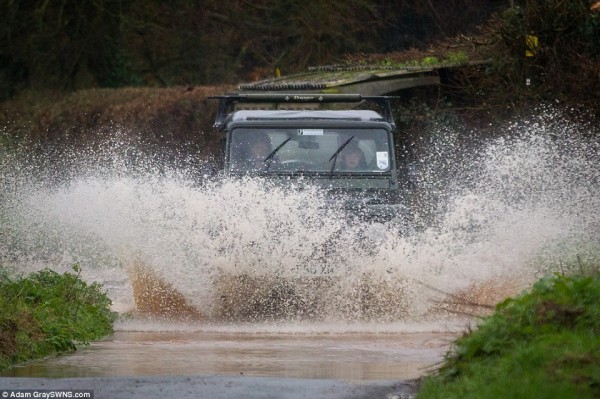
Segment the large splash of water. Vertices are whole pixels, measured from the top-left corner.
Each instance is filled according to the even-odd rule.
[[[166,166],[163,158],[143,157],[143,167],[131,165],[135,147],[117,140],[100,149],[91,146],[57,169],[41,154],[34,159],[27,151],[4,151],[2,161],[2,186],[0,264],[14,272],[24,273],[47,267],[60,271],[69,270],[75,261],[81,265],[86,279],[104,282],[119,312],[133,311],[216,320],[261,320],[267,318],[289,318],[407,320],[440,316],[440,309],[470,301],[488,305],[520,290],[543,273],[556,271],[573,259],[584,262],[598,254],[597,234],[600,229],[599,145],[582,127],[541,121],[505,125],[505,133],[476,146],[459,144],[460,133],[442,129],[415,168],[418,178],[414,201],[416,230],[408,236],[382,226],[349,221],[341,210],[323,208],[324,194],[316,189],[278,186],[257,179],[207,181],[191,171],[198,165]]]

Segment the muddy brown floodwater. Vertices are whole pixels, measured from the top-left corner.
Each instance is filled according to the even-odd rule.
[[[399,380],[413,379],[422,375],[440,361],[455,333],[445,332],[322,333],[294,332],[285,333],[263,332],[236,331],[222,332],[151,332],[119,331],[99,342],[94,343],[72,354],[31,362],[26,365],[3,372],[2,376],[63,378],[72,377],[161,376],[185,376],[204,375],[334,379],[350,381]]]

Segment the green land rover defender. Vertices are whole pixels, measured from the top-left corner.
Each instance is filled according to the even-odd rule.
[[[403,198],[394,149],[394,123],[389,102],[390,97],[367,97],[356,94],[237,94],[212,97],[220,100],[215,126],[224,136],[223,168],[227,176],[255,176],[280,181],[284,184],[310,184],[326,190],[328,199],[332,205],[339,206],[364,220],[387,222],[394,220],[406,223],[407,209],[402,203]],[[325,105],[374,102],[381,107],[382,113],[367,109],[321,109]]]
[[[357,259],[366,259],[377,250],[377,237],[384,237],[390,229],[403,235],[410,229],[408,208],[403,204],[406,185],[399,177],[394,148],[394,124],[388,97],[366,97],[359,95],[292,94],[266,94],[237,94],[213,97],[220,100],[215,126],[223,135],[223,170],[229,178],[260,178],[295,190],[314,185],[322,194],[323,204],[316,204],[320,209],[333,210],[342,226],[320,241],[302,243],[296,257],[291,256],[266,263],[270,255],[261,253],[235,260],[225,269],[219,269],[215,282],[216,300],[214,313],[217,318],[236,320],[258,320],[282,317],[317,317],[331,313],[347,312],[351,316],[371,317],[379,312],[394,314],[402,310],[402,290],[396,288],[387,275],[382,277],[367,268],[355,268]],[[382,109],[381,113],[369,109],[333,108],[325,109],[324,105],[355,103],[361,105],[369,101],[374,102]],[[249,251],[259,251],[254,246],[250,244]]]

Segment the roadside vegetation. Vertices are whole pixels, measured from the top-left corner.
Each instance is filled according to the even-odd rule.
[[[45,269],[22,278],[11,278],[4,269],[0,269],[0,370],[29,360],[74,351],[79,347],[111,333],[116,314],[110,310],[111,301],[98,283],[87,284],[80,277],[80,269],[76,264],[73,268],[76,274],[70,273],[59,274],[49,269]]]
[[[218,137],[211,133],[217,102],[208,100],[208,96],[220,94],[233,90],[232,86],[223,85],[211,87],[129,88],[115,89],[108,88],[73,91],[25,91],[13,99],[5,102],[0,107],[0,145],[10,143],[14,145],[20,143],[31,148],[59,145],[81,148],[118,137],[123,142],[132,141],[149,148],[189,147],[189,151],[204,157],[218,147]]]
[[[274,67],[279,67],[284,74],[296,73],[310,66],[337,63],[345,54],[391,51],[414,47],[423,47],[433,40],[467,32],[486,20],[493,12],[507,7],[508,3],[495,0],[450,0],[445,2],[354,0],[339,2],[308,2],[300,0],[241,2],[237,0],[173,1],[151,0],[116,3],[112,0],[99,0],[91,2],[33,0],[0,2],[0,15],[4,16],[0,40],[0,100],[11,96],[25,88],[39,89],[79,90],[97,87],[110,88],[138,86],[161,87],[231,84],[273,76]]]
[[[493,315],[483,318],[477,328],[467,332],[454,343],[454,347],[446,356],[444,364],[434,374],[424,378],[417,399],[450,398],[599,398],[600,393],[600,265],[578,265],[571,267],[579,273],[572,275],[558,274],[544,278],[537,282],[530,291],[517,297],[508,299],[498,305]]]

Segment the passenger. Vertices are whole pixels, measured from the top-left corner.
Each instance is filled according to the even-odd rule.
[[[367,166],[365,156],[363,152],[359,147],[355,145],[351,145],[346,147],[341,153],[342,157],[341,170],[365,170]]]

